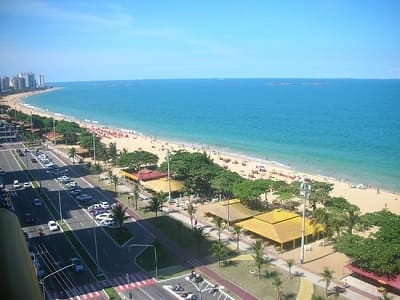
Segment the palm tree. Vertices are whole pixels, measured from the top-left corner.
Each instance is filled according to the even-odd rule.
[[[291,280],[291,270],[294,264],[294,259],[287,259],[286,261],[286,265],[288,266],[289,272],[289,276]]]
[[[225,249],[222,243],[218,242],[217,243],[213,243],[212,248],[211,248],[214,255],[217,258],[218,262],[218,269],[220,269],[220,263],[225,253]]]
[[[192,230],[193,228],[193,219],[197,209],[196,208],[191,202],[187,205],[187,210],[190,217],[191,225]]]
[[[165,199],[165,194],[163,193],[157,193],[153,198],[152,196],[151,200],[149,208],[150,210],[155,212],[155,216],[157,217],[158,215],[158,211],[161,210],[162,204],[164,203]]]
[[[240,251],[239,245],[240,237],[241,233],[243,232],[243,228],[238,226],[233,226],[232,230],[235,236],[236,236],[237,250],[238,254]]]
[[[111,181],[114,185],[114,189],[115,193],[117,191],[118,177],[115,175],[114,174],[111,178]]]
[[[263,241],[259,239],[258,239],[251,245],[251,249],[253,252],[253,257],[255,264],[258,269],[258,279],[260,279],[261,275],[261,268],[264,263],[265,263],[264,254],[265,245]]]
[[[277,291],[277,299],[280,300],[281,291],[280,290],[283,284],[283,282],[280,277],[279,275],[275,276],[274,276],[272,281],[272,285],[275,286],[275,287]]]
[[[108,175],[110,183],[111,186],[112,184],[112,182],[113,172],[111,168],[109,169],[108,170]]]
[[[193,232],[197,247],[198,256],[200,256],[201,249],[201,245],[205,238],[206,238],[208,234],[204,232],[204,227],[195,227],[193,230]]]
[[[135,207],[136,211],[138,209],[138,205],[139,191],[139,187],[137,183],[135,182],[133,182],[133,189],[132,193],[133,199],[135,203]]]
[[[69,156],[69,158],[72,158],[73,162],[73,164],[75,164],[76,150],[73,146],[72,148],[70,148],[68,152]]]
[[[360,211],[358,207],[352,205],[347,208],[346,208],[344,213],[342,216],[344,224],[347,228],[347,232],[351,235],[353,232],[354,227],[361,223]]]
[[[328,297],[328,289],[331,282],[333,278],[334,270],[329,269],[329,267],[324,267],[323,271],[320,275],[323,277],[318,281],[324,281],[326,282],[325,291],[325,296]]]
[[[218,235],[218,241],[221,242],[221,235],[222,231],[224,228],[224,224],[222,219],[218,217],[214,217],[213,220],[213,222],[216,227],[216,228]]]
[[[118,155],[116,144],[117,143],[110,143],[109,146],[108,150],[108,154],[111,160],[112,165],[115,166],[116,164],[117,159]]]
[[[111,211],[114,221],[118,224],[120,230],[122,228],[125,220],[129,219],[129,215],[128,217],[126,214],[127,207],[123,208],[124,207],[120,204],[118,204],[113,207]]]

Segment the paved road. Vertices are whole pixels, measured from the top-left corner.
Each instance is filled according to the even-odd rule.
[[[135,258],[144,248],[133,248],[128,252],[127,246],[119,247],[92,218],[83,207],[79,205],[63,186],[58,183],[53,175],[47,172],[39,161],[34,163],[30,160],[34,157],[28,153],[20,159],[26,165],[31,173],[41,185],[41,189],[49,198],[52,206],[60,212],[60,203],[63,218],[92,258],[96,261],[95,233],[97,243],[99,271],[106,275],[107,280],[98,283],[89,271],[81,273],[76,273],[66,270],[65,274],[69,277],[71,282],[70,289],[60,293],[60,283],[52,276],[45,281],[49,299],[62,298],[71,298],[76,295],[80,295],[86,298],[101,299],[105,297],[101,289],[111,285],[122,294],[128,296],[126,288],[133,289],[141,299],[172,299],[160,285],[141,270],[135,263]],[[52,253],[53,261],[68,262],[69,258],[78,256],[63,234],[59,233],[50,233],[47,228],[47,221],[53,218],[45,207],[41,209],[33,207],[33,199],[37,196],[35,190],[26,188],[17,191],[18,199],[14,201],[16,212],[22,222],[25,212],[33,213],[36,223],[23,229],[30,234],[33,247],[39,247],[47,253]],[[21,144],[3,145],[0,156],[0,165],[7,173],[5,180],[7,188],[11,189],[13,180],[17,179],[22,183],[28,180],[8,149],[17,147],[24,148]],[[100,188],[95,187],[78,174],[74,166],[68,165],[68,176],[73,178],[85,191],[99,201],[107,201],[111,204],[114,200],[108,193],[104,193]],[[134,239],[129,243],[150,243],[154,238],[133,220],[126,225],[134,234]],[[59,158],[49,151],[44,151],[58,166],[64,166],[69,162],[63,158]],[[39,238],[37,230],[39,226],[44,227],[44,236]],[[127,273],[130,283],[126,285]],[[19,201],[20,197],[25,201]]]

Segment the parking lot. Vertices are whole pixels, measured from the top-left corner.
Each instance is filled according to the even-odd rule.
[[[230,300],[236,299],[229,295],[224,291],[224,287],[215,285],[207,280],[196,274],[189,273],[189,274],[160,282],[163,286],[165,290],[174,295],[178,298],[185,299],[198,300],[202,299],[203,300]]]

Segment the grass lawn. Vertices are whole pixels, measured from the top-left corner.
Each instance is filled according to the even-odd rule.
[[[274,277],[279,276],[283,283],[282,287],[280,289],[282,293],[281,299],[296,299],[296,298],[300,283],[300,278],[292,276],[292,279],[289,278],[289,273],[282,270],[271,265],[264,265],[261,269],[261,275],[259,280],[257,271],[258,272],[251,255],[241,255],[239,256],[233,257],[221,263],[221,267],[218,270],[218,264],[216,263],[209,265],[212,269],[226,278],[238,284],[256,296],[260,299],[277,299],[277,292],[276,288],[272,283]]]
[[[104,229],[114,240],[117,244],[121,246],[131,239],[132,237],[133,239],[133,234],[125,228],[120,229],[114,228],[104,228]]]

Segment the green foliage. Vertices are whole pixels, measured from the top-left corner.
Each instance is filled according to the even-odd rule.
[[[328,268],[330,267],[324,267],[323,272],[320,274],[322,278],[321,277],[320,281],[325,281],[326,285],[325,286],[325,294],[327,298],[328,296],[328,288],[330,284],[333,279],[333,278],[334,271]]]
[[[324,182],[320,182],[316,181],[311,184],[311,192],[308,199],[312,205],[314,211],[316,208],[316,203],[320,203],[324,204],[326,200],[330,199],[329,198],[329,194],[333,189],[333,184]]]
[[[111,211],[114,221],[118,224],[119,228],[122,228],[125,220],[129,219],[129,215],[128,217],[126,214],[127,207],[123,208],[123,206],[119,204],[113,207]]]
[[[280,290],[283,284],[283,282],[279,275],[275,276],[274,276],[272,280],[272,285],[276,288],[277,292],[277,299],[279,300],[281,295],[281,291]]]
[[[164,193],[157,193],[150,201],[149,206],[146,208],[149,210],[155,212],[155,216],[157,217],[158,215],[158,211],[160,211],[164,202],[165,202],[166,194]]]
[[[135,170],[139,170],[141,168],[139,167],[148,166],[152,166],[157,164],[158,160],[158,156],[150,152],[144,151],[137,151],[133,152],[121,152],[116,162],[119,167],[127,167]]]
[[[226,254],[224,245],[220,242],[219,242],[212,244],[212,251],[214,255],[217,259],[218,263],[218,268],[220,268],[220,264],[222,259],[223,259],[225,254]]]
[[[225,198],[229,198],[233,196],[233,189],[235,185],[244,181],[244,179],[238,174],[231,171],[227,170],[224,169],[219,172],[215,177],[211,179],[211,186],[215,193],[220,194]]]
[[[262,209],[260,201],[260,195],[267,192],[271,185],[271,181],[262,179],[258,179],[253,181],[247,180],[237,184],[234,186],[233,191],[235,196],[243,200],[245,204],[251,208],[256,209]]]
[[[263,241],[259,239],[258,239],[251,245],[251,249],[253,253],[253,257],[254,261],[255,264],[258,269],[258,279],[260,279],[261,275],[261,269],[262,265],[266,263],[266,261],[264,258],[264,253],[265,245]]]
[[[116,144],[117,143],[110,143],[108,147],[108,155],[111,160],[112,165],[115,166],[117,161],[118,155]]]
[[[390,276],[396,275],[400,273],[400,216],[386,211],[383,211],[372,214],[368,214],[366,218],[371,225],[380,226],[379,230],[374,234],[367,238],[365,238],[358,236],[352,236],[348,234],[341,236],[337,241],[335,246],[336,250],[341,252],[350,257],[354,264],[368,271],[383,275]]]
[[[221,242],[221,234],[224,228],[224,224],[222,219],[218,217],[214,217],[213,220],[213,222],[216,228],[218,236],[218,241]]]
[[[63,142],[66,144],[76,144],[78,140],[78,136],[79,134],[82,130],[77,123],[61,120],[60,121],[56,121],[56,125],[55,129],[56,133],[61,133],[63,136]]]

